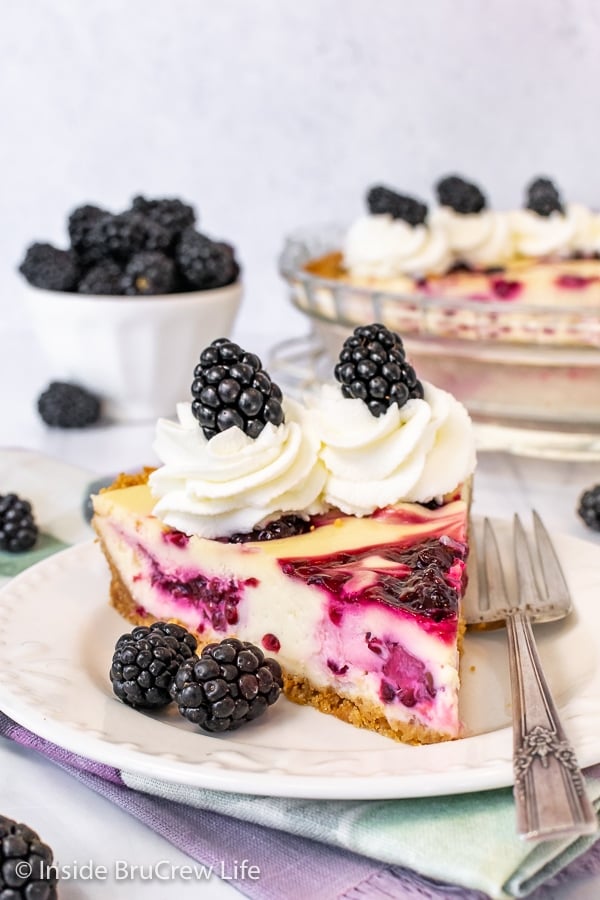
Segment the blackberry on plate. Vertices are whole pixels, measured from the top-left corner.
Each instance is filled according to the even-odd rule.
[[[91,295],[119,295],[122,291],[121,281],[122,275],[121,267],[113,260],[109,259],[104,259],[97,263],[89,269],[79,282],[77,289],[79,293]]]
[[[402,195],[384,186],[374,186],[367,193],[367,206],[371,214],[388,214],[397,219],[402,219],[413,227],[424,223],[426,219],[428,210],[426,205],[413,197]]]
[[[30,502],[20,498],[15,492],[0,496],[0,550],[11,552],[21,552],[31,549],[34,545],[38,536],[38,527],[35,521]]]
[[[577,512],[586,525],[593,530],[600,531],[600,485],[596,485],[583,492],[579,500]]]
[[[174,292],[176,288],[176,276],[175,263],[162,252],[146,250],[135,254],[126,266],[121,283],[123,292],[128,295],[147,295],[168,294]]]
[[[166,643],[174,649],[180,662],[181,663],[195,654],[197,647],[197,639],[181,625],[169,622],[157,621],[148,626],[136,626],[131,633],[123,635],[117,640],[116,649],[123,644],[132,640],[136,641],[145,640],[149,634],[158,633],[164,638]]]
[[[195,224],[196,218],[194,208],[190,205],[183,203],[179,198],[148,199],[142,196],[136,196],[133,200],[132,209],[161,226],[169,235],[169,240],[172,244],[184,229]]]
[[[379,417],[395,402],[400,408],[411,398],[424,398],[423,387],[416,375],[414,368],[407,362],[401,338],[380,323],[366,326],[359,326],[345,342],[334,370],[335,377],[342,385],[341,389],[344,397],[361,399],[365,402],[373,416]]]
[[[66,428],[84,428],[94,423],[99,419],[101,408],[100,399],[87,390],[75,384],[55,381],[50,383],[38,398],[37,405],[38,411],[43,421],[51,427]]]
[[[19,265],[19,270],[30,284],[39,288],[56,291],[71,291],[75,288],[79,275],[79,266],[75,254],[69,250],[61,250],[47,243],[34,243],[27,249],[24,261]]]
[[[249,532],[241,532],[235,533],[228,538],[229,543],[245,543],[255,541],[261,542],[280,539],[306,533],[310,531],[311,525],[310,520],[296,514],[288,514],[270,522]]]
[[[88,264],[97,261],[99,257],[95,250],[94,245],[90,241],[90,232],[97,221],[108,215],[106,211],[92,204],[85,204],[73,210],[69,216],[67,227],[72,249],[79,255],[84,263]]]
[[[252,438],[257,438],[266,424],[280,425],[284,420],[281,391],[263,368],[259,357],[244,350],[227,338],[219,338],[202,351],[199,362],[195,368],[192,386],[192,412],[199,422],[207,440],[235,425]]]
[[[440,205],[450,207],[456,212],[463,215],[480,213],[486,206],[486,200],[485,196],[477,185],[464,179],[457,175],[450,175],[441,179],[436,185],[436,191]]]
[[[157,629],[139,627],[129,634],[121,635],[115,646],[109,675],[115,695],[126,704],[137,709],[155,709],[166,706],[171,702],[170,689],[183,658],[182,643],[174,636],[170,636]]]
[[[279,698],[283,685],[282,672],[278,662],[265,656],[261,649],[250,643],[231,638],[226,638],[220,642],[206,645],[198,658],[185,661],[175,676],[171,692],[181,714],[189,721],[207,731],[216,733],[235,730],[244,723],[258,718]]]
[[[182,273],[190,287],[200,290],[215,289],[235,282],[239,275],[240,269],[235,257],[234,249],[226,243],[214,241],[191,228],[187,228],[182,234],[176,248],[176,259]]]
[[[0,900],[56,900],[57,896],[56,884],[57,880],[53,872],[53,853],[50,847],[41,840],[36,832],[28,826],[0,814]]]
[[[543,177],[538,177],[529,184],[526,190],[526,202],[525,207],[544,217],[550,216],[554,212],[564,213],[564,207],[558,190],[554,184],[550,179]]]

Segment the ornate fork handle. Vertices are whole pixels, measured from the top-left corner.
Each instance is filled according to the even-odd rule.
[[[507,617],[507,627],[514,727],[514,791],[517,814],[517,828],[520,835],[528,840],[537,840],[593,833],[597,830],[598,820],[586,792],[585,785],[574,751],[566,737],[542,669],[529,618],[525,612],[515,609]]]

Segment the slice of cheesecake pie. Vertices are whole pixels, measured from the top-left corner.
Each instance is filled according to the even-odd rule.
[[[176,619],[205,642],[233,635],[261,646],[283,666],[287,697],[401,741],[427,743],[458,737],[459,650],[463,628],[460,603],[466,584],[468,489],[474,459],[467,414],[451,396],[418,381],[411,367],[391,352],[400,339],[386,348],[387,330],[371,325],[350,349],[377,344],[366,353],[377,357],[383,341],[386,371],[398,401],[386,405],[371,373],[363,400],[355,396],[370,365],[352,372],[342,357],[337,373],[343,387],[310,410],[271,391],[266,421],[257,426],[255,408],[230,383],[219,394],[237,398],[237,406],[211,406],[213,384],[252,378],[244,365],[259,371],[261,361],[247,353],[249,360],[228,362],[229,341],[202,354],[193,387],[194,403],[179,407],[179,422],[159,422],[156,449],[165,465],[137,476],[124,476],[94,499],[94,525],[111,571],[111,601],[131,623]],[[234,426],[219,430],[219,416],[227,422],[239,415]],[[253,379],[267,391],[275,387],[256,375]],[[455,459],[442,466],[444,452],[453,451]],[[346,431],[336,429],[336,415],[346,421]]]

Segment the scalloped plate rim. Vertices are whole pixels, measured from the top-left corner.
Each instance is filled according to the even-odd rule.
[[[48,597],[64,577],[73,589],[88,576],[87,565],[105,565],[96,542],[88,540],[52,556],[15,577],[0,592],[0,709],[23,727],[69,751],[124,771],[196,788],[276,796],[322,799],[387,799],[444,795],[508,787],[513,783],[510,726],[451,742],[423,747],[408,747],[373,734],[374,748],[349,749],[341,760],[322,748],[282,748],[194,734],[199,759],[138,744],[117,733],[103,729],[101,720],[78,721],[67,711],[59,715],[51,705],[52,691],[63,691],[62,700],[66,700],[76,659],[62,658],[51,660],[56,669],[67,666],[68,675],[51,675],[45,670],[25,672],[23,687],[6,677],[21,650],[26,656],[28,644],[49,639],[47,634],[36,634],[42,620],[31,621],[26,615],[40,580]],[[600,750],[595,739],[600,725],[600,670],[596,665],[591,682],[574,699],[593,708],[582,714],[576,710],[573,718],[583,730],[575,744],[582,767],[600,762]],[[65,611],[75,615],[62,639],[71,638],[74,653],[82,620],[92,612],[114,617],[123,632],[125,622],[108,605],[108,572],[91,590],[93,605],[74,608],[74,593],[62,594]],[[29,631],[27,642],[8,644],[3,637],[6,626],[19,628],[20,616]],[[117,717],[137,714],[109,696],[97,708]],[[578,538],[561,536],[563,541],[592,560],[596,547]],[[158,722],[146,716],[136,718],[143,738],[152,741]],[[84,687],[92,706],[100,700],[88,692],[98,690],[89,674]],[[591,613],[591,586],[585,603],[579,597],[579,612]],[[320,713],[290,704],[298,717]],[[436,760],[445,750],[450,757],[441,767]],[[334,720],[349,735],[360,731]],[[371,767],[366,774],[348,774],[348,768],[364,773],[365,759]],[[23,695],[34,690],[43,691],[37,698]],[[600,588],[600,571],[595,577],[594,590]],[[408,769],[398,764],[410,758]],[[52,611],[58,622],[60,606]]]

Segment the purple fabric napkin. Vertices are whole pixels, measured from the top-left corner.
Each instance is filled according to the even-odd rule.
[[[222,860],[249,859],[260,868],[261,879],[231,882],[241,893],[256,900],[345,900],[392,900],[396,898],[429,898],[433,900],[485,900],[487,895],[455,886],[436,883],[408,870],[386,864],[311,840],[168,800],[130,789],[124,783],[119,770],[81,757],[39,737],[0,713],[0,735],[42,755],[152,829],[194,860],[219,872]],[[530,896],[532,900],[546,896],[549,888],[585,873],[600,873],[600,841]]]

